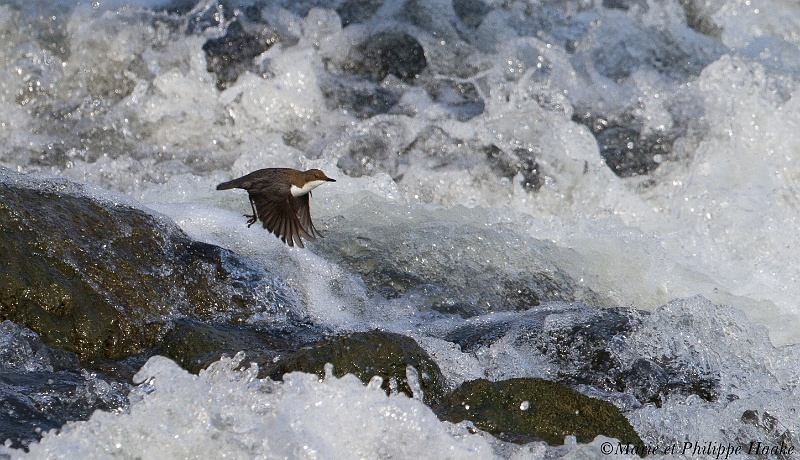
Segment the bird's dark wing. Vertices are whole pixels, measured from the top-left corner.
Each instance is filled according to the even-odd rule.
[[[307,234],[309,234],[315,237],[324,237],[315,227],[311,219],[310,210],[310,198],[311,194],[310,192],[306,194],[295,198],[298,207],[296,216],[299,220],[300,224]]]
[[[257,190],[249,190],[250,198],[254,201],[259,219],[263,222],[263,227],[280,238],[285,243],[292,247],[296,244],[303,249],[304,247],[301,237],[314,241],[314,237],[305,230],[297,216],[299,207],[295,199],[289,194],[279,194],[261,193]]]

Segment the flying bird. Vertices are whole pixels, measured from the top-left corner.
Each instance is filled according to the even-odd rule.
[[[216,189],[223,190],[238,188],[247,190],[253,214],[244,216],[248,218],[248,228],[261,219],[264,227],[291,247],[296,244],[301,248],[305,247],[301,238],[312,241],[322,236],[316,229],[311,219],[309,201],[312,190],[325,182],[336,182],[319,169],[312,169],[304,171],[288,168],[268,168],[255,171],[236,179],[219,184]]]

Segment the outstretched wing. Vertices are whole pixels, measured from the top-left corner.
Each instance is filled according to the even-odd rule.
[[[310,198],[311,194],[310,192],[295,198],[298,207],[296,214],[301,226],[305,231],[305,232],[313,237],[324,237],[315,227],[312,221],[310,213]]]
[[[294,197],[287,193],[290,185],[287,180],[285,184],[280,182],[263,183],[248,189],[249,196],[255,205],[258,217],[263,222],[263,227],[280,238],[285,243],[292,247],[296,244],[300,247],[304,247],[301,237],[314,242],[315,238],[306,231],[298,218],[299,206]]]

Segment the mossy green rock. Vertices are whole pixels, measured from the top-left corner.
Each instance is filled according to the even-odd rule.
[[[121,358],[135,354],[155,345],[166,324],[173,319],[187,316],[208,319],[223,316],[232,321],[245,318],[260,310],[279,309],[292,303],[282,289],[271,284],[264,273],[250,268],[233,254],[219,247],[191,240],[172,222],[129,204],[115,203],[90,186],[64,180],[38,180],[0,169],[0,251],[4,258],[0,270],[0,320],[10,320],[36,331],[48,345],[76,353],[84,361]],[[255,292],[271,300],[269,304],[255,298]]]
[[[579,442],[589,443],[598,435],[616,438],[623,443],[641,445],[642,441],[618,408],[607,402],[588,397],[555,382],[532,378],[520,378],[496,382],[480,379],[467,382],[444,398],[435,410],[440,419],[456,423],[466,420],[473,422],[476,427],[506,441],[521,443],[535,441],[544,441],[552,445],[563,445],[565,436],[574,435]]]
[[[389,393],[393,380],[397,385],[397,389],[412,398],[413,394],[407,379],[407,366],[413,366],[419,376],[419,383],[424,395],[423,400],[426,404],[431,405],[440,399],[445,391],[444,378],[438,366],[422,348],[412,338],[398,334],[374,330],[374,331],[354,333],[330,339],[305,347],[265,370],[266,375],[274,379],[281,379],[285,373],[296,371],[316,374],[323,378],[325,363],[332,363],[334,376],[340,377],[349,373],[356,375],[365,384],[376,375],[383,378],[382,388]]]

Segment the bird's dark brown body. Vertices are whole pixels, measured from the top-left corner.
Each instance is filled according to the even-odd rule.
[[[304,171],[287,168],[269,168],[258,170],[236,179],[218,185],[216,190],[224,190],[236,188],[244,189],[248,192],[253,214],[244,216],[249,218],[248,227],[258,220],[262,221],[264,227],[290,246],[305,247],[301,238],[313,241],[322,236],[315,228],[310,215],[309,201],[311,190],[325,182],[335,182],[335,180],[327,177],[321,170],[315,169]]]

